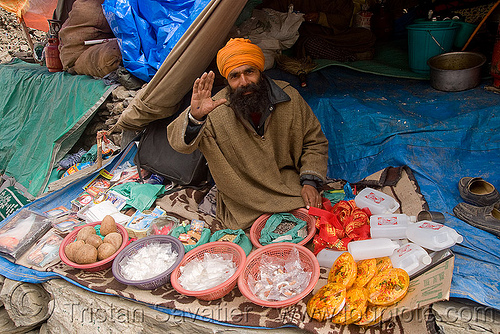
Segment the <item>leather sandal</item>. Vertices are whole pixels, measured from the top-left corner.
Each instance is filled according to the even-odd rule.
[[[460,219],[473,226],[491,233],[496,235],[496,236],[500,237],[500,202],[498,202],[493,205],[485,206],[476,206],[466,203],[460,203],[454,207],[453,211],[456,217]]]
[[[479,177],[463,177],[459,182],[458,186],[460,195],[465,202],[478,206],[488,206],[494,204],[500,200],[500,194],[491,183],[488,182]]]

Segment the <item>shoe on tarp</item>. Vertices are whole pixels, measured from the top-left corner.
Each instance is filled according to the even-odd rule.
[[[479,177],[464,177],[460,179],[458,186],[460,195],[465,202],[477,206],[487,206],[492,205],[499,201],[500,201],[500,195],[499,193],[492,184]]]
[[[500,201],[492,205],[486,206],[476,206],[466,203],[460,203],[454,207],[453,211],[456,217],[460,219],[473,226],[491,233],[499,237],[500,237]]]

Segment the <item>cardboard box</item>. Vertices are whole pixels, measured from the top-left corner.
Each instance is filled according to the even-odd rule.
[[[382,314],[382,321],[388,320],[392,317],[408,312],[439,301],[448,300],[449,298],[454,265],[454,254],[448,249],[430,254],[433,260],[430,265],[420,272],[412,276],[410,280],[410,285],[406,296],[399,302],[385,309]]]

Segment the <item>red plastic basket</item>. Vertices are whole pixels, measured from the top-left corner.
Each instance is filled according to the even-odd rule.
[[[77,269],[81,269],[90,272],[94,272],[106,269],[111,267],[113,261],[117,254],[127,246],[129,242],[128,233],[124,227],[118,224],[116,224],[118,232],[122,235],[122,244],[118,250],[111,256],[103,260],[99,261],[89,264],[78,264],[69,260],[65,254],[64,250],[67,245],[75,240],[77,236],[79,230],[87,226],[91,226],[93,227],[102,223],[100,221],[81,226],[69,233],[63,240],[60,246],[59,251],[59,255],[62,261],[66,264]]]
[[[218,241],[214,242],[210,242],[197,247],[186,254],[178,266],[173,271],[170,278],[171,283],[175,290],[181,294],[189,296],[193,296],[201,300],[211,301],[221,298],[230,292],[236,285],[238,277],[243,270],[246,260],[246,255],[243,249],[238,245],[231,242]],[[223,283],[215,287],[209,289],[198,291],[192,291],[184,289],[180,284],[178,280],[180,275],[180,268],[187,264],[189,262],[194,259],[203,259],[205,253],[220,254],[233,254],[233,261],[237,268],[236,272],[227,280]]]
[[[251,253],[247,259],[245,267],[238,279],[238,287],[241,293],[252,302],[258,305],[267,307],[276,308],[286,307],[297,303],[313,290],[318,281],[320,274],[320,269],[319,264],[315,256],[310,250],[303,246],[290,243],[277,243],[264,246]],[[286,300],[280,301],[265,301],[256,297],[252,292],[248,284],[248,279],[251,275],[255,280],[260,280],[260,266],[261,259],[264,254],[270,256],[282,259],[290,257],[289,256],[295,246],[298,251],[303,270],[312,273],[310,281],[306,288],[299,294]]]
[[[304,245],[311,240],[314,236],[316,232],[316,228],[315,226],[316,222],[316,218],[308,214],[307,210],[303,208],[293,210],[289,212],[299,219],[303,220],[307,222],[307,227],[308,233],[306,237],[301,241],[296,244],[300,245]],[[262,229],[264,228],[267,221],[273,214],[264,214],[257,218],[252,225],[249,233],[250,239],[255,248],[259,248],[264,247],[259,241],[261,234]]]

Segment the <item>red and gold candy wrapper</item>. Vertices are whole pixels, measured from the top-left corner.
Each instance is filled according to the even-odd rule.
[[[341,311],[345,304],[346,296],[346,289],[342,284],[334,283],[329,283],[324,286],[308,301],[306,309],[308,314],[310,317],[319,321],[324,321],[331,318]]]
[[[366,290],[361,287],[353,287],[347,291],[346,296],[346,300],[344,308],[335,316],[332,318],[332,322],[339,324],[350,324],[359,321],[362,317],[366,310],[367,306],[367,301]]]
[[[392,268],[383,271],[376,275],[367,285],[368,295],[368,300],[371,304],[381,306],[389,306],[401,300],[406,295],[409,285],[409,276],[405,270],[398,268]]]
[[[373,259],[369,259],[358,261],[357,264],[357,276],[354,285],[360,287],[364,287],[375,275],[378,271],[377,272],[376,262],[377,262],[375,258],[371,258]]]
[[[324,205],[327,210],[311,207],[308,212],[311,215],[319,217],[316,225],[318,232],[313,241],[314,247],[314,255],[326,247],[338,250],[347,250],[347,244],[353,240],[364,240],[370,237],[369,230],[370,232],[369,218],[368,214],[364,211],[356,206],[353,199],[348,201],[340,201],[332,207]]]
[[[337,258],[332,267],[329,274],[328,279],[328,283],[338,283],[344,285],[346,289],[350,288],[353,284],[356,278],[357,274],[357,266],[351,254],[347,252],[344,252]]]

